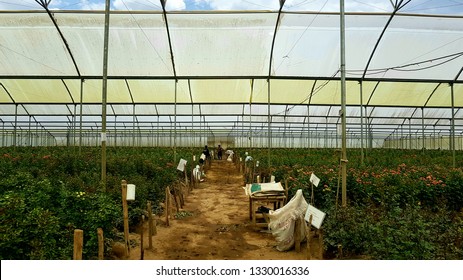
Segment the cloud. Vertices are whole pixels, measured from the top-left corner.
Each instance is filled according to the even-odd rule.
[[[162,10],[161,4],[159,0],[115,0],[113,3],[113,7],[117,10]],[[185,0],[167,0],[166,7],[167,10],[186,10],[186,5]]]
[[[209,7],[214,10],[277,10],[279,7],[279,0],[232,0],[234,1],[228,0],[194,0],[196,5],[205,5]]]
[[[105,8],[105,1],[100,2],[87,0],[82,0],[81,3],[79,3],[80,8],[83,10],[104,10]]]
[[[39,5],[33,0],[7,0],[5,1],[1,1],[0,4],[0,10],[38,10],[42,9],[40,5]]]

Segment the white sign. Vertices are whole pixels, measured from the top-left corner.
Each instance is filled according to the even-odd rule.
[[[183,172],[185,168],[185,166],[187,163],[187,161],[183,159],[180,159],[179,163],[177,168],[178,170]]]
[[[312,216],[312,221],[311,226],[312,224],[315,228],[320,229],[321,226],[325,216],[327,214],[321,211],[309,204],[308,208],[305,215],[305,219],[308,223],[310,219],[310,216]]]
[[[107,134],[103,132],[101,134],[101,142],[106,142],[107,140]]]
[[[136,186],[133,184],[128,184],[127,187],[127,192],[126,199],[127,201],[131,201],[135,200],[135,192]]]
[[[313,174],[315,173],[312,173],[310,178],[310,182],[317,187],[320,181],[320,179],[315,175]]]

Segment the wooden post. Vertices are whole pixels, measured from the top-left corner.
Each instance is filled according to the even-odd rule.
[[[155,215],[153,215],[153,235],[157,235],[157,220]]]
[[[153,227],[153,221],[152,208],[151,201],[147,201],[147,209],[148,217],[149,235],[149,239],[148,237],[149,243],[149,247],[147,247],[151,250],[152,249],[152,245]]]
[[[166,213],[166,226],[170,226],[169,222],[170,208],[170,191],[169,187],[166,187],[165,207]]]
[[[99,260],[103,260],[104,258],[104,245],[103,230],[102,228],[98,228],[97,230],[98,242],[98,258]]]
[[[173,197],[176,209],[177,214],[180,210],[180,203],[176,188],[175,187],[174,185],[173,188]]]
[[[295,221],[294,236],[295,248],[296,252],[300,252],[301,250],[300,246],[301,240],[301,230],[302,222],[300,217],[297,217]]]
[[[129,237],[129,228],[128,217],[128,213],[127,194],[127,184],[126,180],[122,180],[122,200],[123,210],[124,230],[125,250],[125,256],[128,257],[129,255],[130,250]]]
[[[310,244],[311,242],[312,237],[311,226],[313,216],[311,214],[309,218],[308,228],[306,232],[307,248],[307,259],[310,260],[312,259],[311,248]]]
[[[74,240],[73,259],[76,260],[82,260],[83,239],[83,230],[77,229],[75,229],[74,232]]]
[[[323,260],[324,251],[324,247],[323,242],[324,244],[323,235],[323,230],[321,228],[318,230],[319,236],[319,254],[320,260]]]
[[[284,183],[284,187],[285,197],[286,197],[284,203],[285,206],[286,204],[287,203],[289,199],[288,194],[288,178],[286,178]]]
[[[143,260],[144,258],[144,221],[145,217],[146,216],[142,215],[141,224],[140,241],[140,260]]]

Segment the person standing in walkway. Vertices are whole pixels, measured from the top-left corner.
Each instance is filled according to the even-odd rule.
[[[220,160],[222,159],[223,149],[220,144],[219,146],[218,144],[217,155],[218,159]]]

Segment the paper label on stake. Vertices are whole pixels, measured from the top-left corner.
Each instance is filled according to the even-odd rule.
[[[101,142],[106,142],[107,140],[107,136],[105,132],[102,132],[101,135]]]
[[[180,159],[179,163],[177,167],[178,170],[183,172],[185,170],[185,166],[187,163],[187,161],[183,159]]]
[[[315,228],[320,229],[321,226],[325,217],[326,213],[323,212],[309,204],[309,205],[306,212],[304,220],[305,219],[308,223],[310,219],[310,216],[312,216],[312,221],[311,226],[312,224]]]
[[[312,173],[310,178],[310,182],[317,187],[320,181],[320,179],[315,175],[313,174],[315,173]]]

